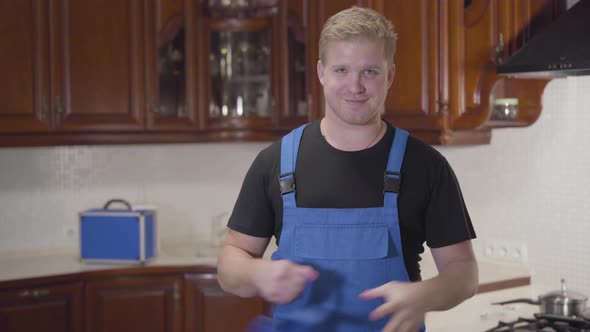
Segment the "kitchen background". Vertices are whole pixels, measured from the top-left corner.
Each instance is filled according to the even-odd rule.
[[[215,143],[201,144],[111,146],[85,146],[0,149],[0,255],[31,254],[77,250],[78,232],[78,212],[91,208],[101,207],[109,198],[122,197],[136,204],[149,204],[157,208],[161,241],[207,243],[210,238],[212,221],[225,222],[228,218],[247,169],[259,151],[270,143]],[[532,271],[532,283],[535,291],[540,293],[558,288],[560,278],[565,277],[570,288],[590,294],[590,260],[587,256],[590,251],[590,175],[589,129],[590,77],[571,77],[551,81],[543,94],[543,111],[538,121],[529,128],[494,130],[491,145],[459,147],[438,147],[455,169],[478,235],[475,245],[478,255],[483,258],[487,250],[498,250],[497,245],[525,246],[524,262]]]
[[[236,143],[112,146],[85,146],[0,149],[0,256],[23,255],[77,250],[78,232],[78,212],[91,208],[101,207],[108,199],[116,197],[124,198],[135,204],[149,204],[157,208],[161,242],[192,241],[199,244],[209,242],[212,220],[226,222],[248,167],[259,151],[270,143],[261,143]],[[524,264],[531,268],[534,291],[540,293],[559,288],[559,278],[565,277],[570,288],[590,294],[590,261],[587,256],[590,251],[590,174],[589,130],[590,118],[590,76],[551,80],[543,95],[543,111],[539,120],[529,128],[494,130],[491,145],[459,147],[437,147],[448,159],[457,173],[478,237],[475,243],[477,253],[482,257],[503,245],[526,248]]]

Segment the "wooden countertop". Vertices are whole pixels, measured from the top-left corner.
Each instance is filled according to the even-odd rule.
[[[214,271],[217,262],[215,248],[201,247],[194,245],[175,245],[160,249],[158,257],[144,264],[121,263],[111,264],[81,262],[76,252],[70,252],[54,254],[6,257],[0,257],[0,283],[4,285],[18,283],[19,280],[85,274],[94,274],[98,272],[102,275],[124,269],[126,273],[137,274],[149,272],[163,273],[179,271],[206,272]],[[480,283],[478,293],[528,285],[530,284],[530,270],[523,265],[496,262],[478,258]],[[426,279],[436,275],[437,271],[433,260],[427,249],[421,262],[422,278]],[[272,246],[265,255],[267,259],[274,250]]]
[[[519,264],[499,262],[490,260],[483,258],[478,258],[479,278],[479,285],[477,293],[483,293],[498,290],[522,286],[530,285],[530,270],[527,266]],[[435,276],[437,273],[436,265],[428,249],[422,256],[421,266],[422,278],[425,279]]]

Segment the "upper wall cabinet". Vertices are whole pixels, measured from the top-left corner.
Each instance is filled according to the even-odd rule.
[[[0,63],[8,64],[7,73],[0,78],[0,90],[3,101],[0,105],[0,146],[31,145],[162,142],[183,142],[231,140],[272,140],[311,119],[310,81],[315,79],[315,57],[310,57],[308,45],[312,37],[307,27],[310,8],[309,0],[262,0],[258,1],[210,0],[159,0],[153,1],[119,0],[53,0],[18,2],[0,1],[0,25],[2,36],[7,37],[7,48],[15,51],[0,54]]]
[[[197,129],[199,122],[196,103],[200,98],[198,91],[196,79],[202,71],[197,65],[196,57],[198,44],[201,38],[198,31],[197,18],[199,8],[194,1],[182,0],[147,1],[146,17],[148,30],[148,37],[146,41],[146,106],[145,111],[146,127],[149,132],[161,130],[188,131]]]
[[[143,7],[136,1],[131,0],[85,1],[56,0],[52,1],[0,1],[0,35],[9,42],[0,56],[0,61],[5,67],[0,83],[2,102],[0,109],[0,131],[17,133],[48,132],[59,134],[65,132],[93,132],[108,131],[113,132],[140,129],[143,125],[142,111],[144,107],[143,81],[144,15]]]
[[[308,96],[309,68],[308,49],[307,10],[309,5],[307,0],[226,1],[219,0],[202,1],[202,10],[200,18],[203,30],[203,39],[200,44],[199,65],[203,69],[200,111],[202,126],[214,139],[270,139],[308,121],[310,112]]]
[[[531,125],[539,116],[542,108],[541,95],[548,80],[528,79],[510,79],[496,76],[496,66],[516,51],[536,34],[541,31],[565,11],[566,3],[561,0],[517,0],[505,1],[475,0],[463,1],[455,0],[444,3],[443,11],[448,16],[444,23],[448,38],[444,43],[445,50],[442,54],[441,62],[448,70],[445,74],[444,92],[441,96],[441,110],[445,117],[445,126],[440,141],[444,143],[486,143],[490,141],[491,129],[501,127],[519,127]]]
[[[52,104],[55,128],[59,131],[126,131],[140,129],[143,125],[142,111],[145,107],[143,88],[144,76],[144,53],[145,25],[144,21],[145,13],[141,2],[133,0],[109,0],[97,1],[61,0],[51,2],[52,25],[50,29],[55,44],[50,55],[53,68],[51,72]]]
[[[317,36],[324,21],[332,14],[353,5],[370,7],[382,13],[394,23],[398,38],[395,59],[396,69],[394,82],[390,89],[385,107],[385,118],[397,126],[409,130],[412,134],[431,144],[485,144],[490,142],[492,128],[527,126],[537,119],[541,110],[541,95],[547,80],[508,79],[496,76],[496,65],[512,54],[565,11],[565,0],[458,0],[440,1],[370,0],[342,1],[318,1]],[[511,108],[509,116],[494,116],[494,105],[501,112]],[[316,94],[322,94],[319,84],[316,88]]]
[[[395,57],[396,73],[385,105],[386,111],[385,117],[397,126],[412,131],[412,134],[432,143],[439,143],[432,140],[433,133],[437,133],[444,127],[440,96],[444,88],[445,66],[440,62],[444,51],[441,28],[441,5],[445,2],[433,1],[412,1],[396,0],[394,1],[373,1],[373,7],[387,16],[394,23],[398,37],[397,49]]]
[[[0,54],[0,64],[1,68],[0,85],[0,132],[44,132],[48,130],[50,125],[49,110],[50,95],[49,84],[49,53],[48,18],[48,9],[47,2],[31,1],[0,1],[0,34],[4,50]]]
[[[309,34],[306,27],[308,12],[307,0],[224,1],[218,0],[161,0],[148,9],[148,25],[150,29],[148,41],[147,68],[148,96],[146,117],[148,130],[156,141],[259,140],[276,138],[278,134],[283,133],[309,120],[308,73],[308,53],[307,49]]]
[[[385,119],[431,144],[489,144],[492,128],[527,126],[537,119],[541,110],[541,95],[547,80],[509,79],[495,75],[496,67],[565,11],[565,0],[318,0],[80,0],[16,1],[0,0],[0,31],[6,52],[0,53],[1,73],[0,82],[0,146],[115,143],[145,143],[276,139],[290,130],[323,114],[323,93],[315,69],[318,58],[319,33],[326,19],[340,10],[356,5],[373,8],[392,20],[397,29],[396,76],[386,101]]]

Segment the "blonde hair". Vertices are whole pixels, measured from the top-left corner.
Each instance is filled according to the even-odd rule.
[[[339,12],[329,18],[324,25],[320,35],[319,48],[319,53],[320,61],[325,62],[326,48],[329,41],[340,41],[351,40],[359,38],[365,38],[371,40],[384,40],[384,55],[389,65],[393,65],[393,59],[396,47],[396,43],[397,37],[395,33],[393,24],[386,17],[372,9],[354,6],[345,10]]]

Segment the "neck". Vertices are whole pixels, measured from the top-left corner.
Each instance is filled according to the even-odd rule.
[[[320,129],[327,142],[335,148],[344,151],[358,151],[367,149],[376,144],[383,137],[387,127],[384,121],[379,118],[369,123],[362,125],[357,125],[341,124],[325,117],[325,118],[321,120]]]

